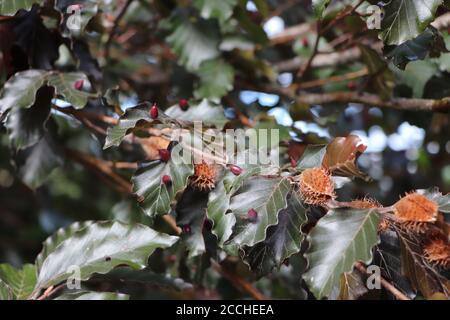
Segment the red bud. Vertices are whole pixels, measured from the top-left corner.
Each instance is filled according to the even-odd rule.
[[[297,165],[297,161],[292,157],[290,157],[290,161],[291,167],[295,168]]]
[[[234,165],[230,165],[229,168],[232,173],[237,176],[241,174],[242,172],[242,168],[238,167],[240,166]]]
[[[158,150],[160,158],[163,162],[168,162],[170,159],[170,152],[166,149],[160,149]]]
[[[309,42],[307,38],[303,38],[302,41],[302,45],[305,47],[309,47]]]
[[[207,230],[211,230],[212,228],[212,224],[210,220],[209,219],[205,219],[203,222],[203,228]]]
[[[347,84],[347,88],[350,90],[355,90],[356,88],[356,83],[352,81]]]
[[[84,80],[82,79],[78,80],[74,83],[74,88],[77,90],[82,90],[84,85]]]
[[[180,99],[179,101],[179,105],[182,110],[185,111],[189,108],[189,104],[187,99]]]
[[[153,104],[153,105],[150,110],[150,116],[153,120],[154,119],[158,118],[158,109],[156,105],[157,104]]]
[[[171,185],[172,181],[171,177],[168,175],[164,175],[162,178],[162,182],[167,186]]]
[[[252,222],[256,222],[258,214],[257,213],[254,209],[249,209],[251,210],[248,210],[247,216],[248,220],[250,220]]]
[[[170,263],[175,263],[177,258],[176,255],[170,255],[167,257],[167,261]]]
[[[188,225],[184,225],[182,228],[182,232],[184,233],[188,233],[187,234],[191,233],[191,229],[190,225],[186,224]]]

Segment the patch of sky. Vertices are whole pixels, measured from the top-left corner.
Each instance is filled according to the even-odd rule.
[[[390,135],[388,139],[388,145],[392,150],[397,151],[404,151],[412,148],[419,149],[423,144],[425,136],[425,130],[416,126],[412,125],[407,122],[403,122],[398,128],[396,133]]]
[[[296,121],[294,124],[295,127],[304,133],[314,133],[318,135],[320,137],[330,138],[331,137],[328,129],[320,127],[318,124],[314,123],[310,123],[303,121]]]
[[[398,128],[396,133],[387,136],[381,127],[377,126],[371,127],[367,133],[361,130],[356,130],[351,133],[357,135],[358,135],[368,147],[366,151],[367,153],[376,152],[382,152],[387,146],[394,151],[406,151],[412,149],[418,149],[422,146],[425,136],[425,130],[416,126],[412,125],[407,122],[403,122]]]
[[[257,101],[261,105],[267,107],[272,107],[278,104],[281,98],[277,95],[254,91],[245,90],[240,92],[239,97],[242,102],[246,104],[251,104]]]
[[[291,73],[286,72],[278,75],[277,80],[279,84],[283,87],[287,87],[291,85],[293,80],[293,74]]]
[[[122,110],[126,110],[129,108],[136,106],[138,103],[138,101],[137,96],[127,96],[119,95],[119,102],[122,109]]]
[[[268,111],[268,115],[273,116],[276,120],[278,124],[285,126],[291,126],[293,123],[293,121],[289,113],[286,109],[280,107],[276,107],[276,108],[271,109]]]
[[[285,25],[284,21],[281,17],[277,16],[275,16],[271,18],[264,24],[263,28],[269,38],[276,35],[280,33],[285,29]]]
[[[256,12],[258,10],[254,2],[252,1],[248,1],[246,7],[247,10],[249,11]]]

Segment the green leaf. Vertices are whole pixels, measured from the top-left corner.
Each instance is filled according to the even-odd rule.
[[[148,257],[158,248],[166,248],[172,246],[179,238],[157,232],[147,226],[139,224],[124,224],[120,222],[106,221],[94,223],[74,233],[71,237],[64,240],[48,255],[42,264],[35,289],[37,291],[59,283],[74,275],[73,266],[78,267],[80,272],[80,280],[88,280],[93,273],[106,273],[119,265],[127,265],[135,269],[143,269],[147,264]]]
[[[264,46],[269,42],[268,38],[261,24],[255,23],[251,18],[244,6],[241,5],[236,7],[234,12],[234,16],[239,24],[240,29],[244,30],[246,35],[256,43],[258,43]]]
[[[358,300],[362,296],[368,293],[369,291],[366,285],[366,280],[365,276],[356,270],[351,271],[353,272],[343,273],[341,276],[339,288],[337,288],[335,296],[330,295],[330,299],[339,300]],[[332,294],[335,292],[334,290]]]
[[[29,298],[32,292],[36,282],[36,270],[35,266],[31,264],[27,264],[23,265],[22,269],[18,270],[8,264],[0,264],[0,278],[11,288],[14,295],[15,299],[22,300]]]
[[[189,226],[189,232],[183,232],[180,237],[186,245],[189,252],[188,258],[192,258],[201,255],[206,251],[205,242],[203,236],[203,227],[206,216],[206,209],[208,198],[208,194],[204,192],[198,191],[190,187],[183,193],[183,194],[176,206],[176,219],[177,225],[183,228],[183,226]]]
[[[216,58],[220,55],[218,48],[219,39],[218,32],[214,26],[214,25],[206,21],[200,21],[199,23],[195,24],[188,21],[184,21],[177,26],[173,33],[167,37],[167,41],[172,49],[178,56],[179,63],[187,68],[187,70],[192,71],[197,70],[204,61]]]
[[[310,290],[315,296],[318,299],[328,296],[334,287],[339,285],[342,273],[351,271],[354,263],[360,260],[366,263],[370,262],[372,258],[372,247],[378,243],[377,228],[379,221],[379,217],[376,211],[372,209],[364,210],[337,209],[333,211],[329,211],[317,224],[313,229],[307,239],[309,243],[309,248],[305,255],[308,260],[308,270],[303,276]]]
[[[149,217],[153,218],[161,215],[168,214],[177,194],[183,191],[187,187],[188,179],[194,172],[192,163],[183,163],[181,158],[177,153],[172,151],[171,159],[167,163],[157,160],[144,165],[138,169],[132,178],[133,186],[133,192],[138,196],[138,200],[141,207]],[[172,182],[169,186],[162,183],[161,179],[165,175],[171,176]]]
[[[38,274],[41,269],[43,263],[49,254],[53,252],[58,246],[60,244],[65,240],[73,236],[77,232],[86,227],[94,223],[94,221],[85,221],[81,222],[76,222],[66,227],[61,228],[57,230],[54,234],[46,239],[43,243],[43,247],[41,251],[36,258],[35,263]]]
[[[291,188],[290,182],[285,178],[268,178],[257,176],[247,180],[242,187],[231,199],[229,208],[236,217],[236,225],[231,239],[231,243],[240,247],[247,246],[253,246],[259,242],[263,241],[266,237],[267,227],[278,224],[278,213],[287,206],[287,202],[286,198]],[[250,221],[247,217],[248,212],[251,208],[257,212],[256,221]]]
[[[13,300],[14,298],[14,294],[12,288],[8,285],[2,280],[0,278],[0,301],[5,300]]]
[[[367,46],[359,45],[359,48],[361,52],[361,57],[363,61],[366,65],[368,70],[370,79],[370,83],[369,87],[373,87],[376,92],[384,99],[388,99],[392,96],[392,92],[394,85],[394,75],[388,67],[387,63],[381,58],[375,50]]]
[[[26,70],[28,71],[18,72],[5,83],[0,100],[0,113],[4,113],[13,107],[18,108],[30,108],[35,102],[35,97],[38,90],[45,84],[45,79],[48,71],[38,70]]]
[[[147,268],[142,270],[137,270],[127,267],[119,267],[112,270],[108,273],[103,275],[97,274],[91,279],[98,280],[110,281],[117,280],[123,283],[129,284],[136,283],[142,283],[148,285],[159,287],[171,290],[179,291],[188,290],[193,288],[192,284],[186,282],[180,278],[173,278],[168,275],[156,273]]]
[[[55,142],[50,134],[46,133],[43,138],[42,137],[36,145],[22,151],[27,154],[25,162],[20,168],[19,175],[24,183],[34,190],[46,182],[48,177],[57,166],[61,166],[64,162],[57,144]]]
[[[443,38],[435,28],[429,27],[421,34],[415,38],[404,43],[398,46],[394,46],[385,48],[384,51],[387,58],[392,59],[395,65],[402,70],[404,70],[407,64],[412,61],[423,60],[428,56],[432,57],[439,57],[442,52],[447,52]]]
[[[129,296],[126,294],[117,293],[113,292],[99,292],[80,290],[82,291],[71,292],[67,292],[61,295],[53,300],[128,300]]]
[[[222,23],[231,17],[234,7],[237,3],[237,0],[194,0],[193,3],[196,8],[200,11],[200,15],[205,19],[216,18]]]
[[[55,88],[55,96],[63,99],[71,104],[75,108],[79,109],[85,106],[90,98],[96,98],[95,94],[89,93],[75,89],[75,82],[79,80],[83,80],[85,85],[90,85],[86,75],[78,72],[66,73],[62,73],[54,71],[34,70],[28,70],[26,71],[18,72],[5,83],[0,102],[0,113],[4,113],[13,108],[30,108],[35,102],[37,92],[42,86],[47,85]]]
[[[16,14],[20,9],[24,9],[27,10],[31,9],[32,5],[39,2],[38,0],[0,0],[0,15],[11,16]]]
[[[266,274],[272,271],[273,268],[280,268],[284,261],[292,255],[300,251],[302,242],[304,237],[301,231],[302,225],[307,221],[306,210],[303,206],[300,197],[296,192],[292,192],[288,200],[288,204],[287,208],[280,211],[278,215],[278,224],[267,229],[267,235],[265,240],[245,250],[244,260],[247,262],[253,271],[259,274]]]
[[[396,0],[394,1],[390,1],[384,6],[385,14],[381,26],[380,38],[388,45],[399,45],[416,37],[425,30],[428,25],[433,21],[438,7],[442,4],[442,0]]]
[[[313,10],[316,17],[316,18],[320,19],[323,17],[323,13],[330,2],[330,0],[313,0],[312,3]]]
[[[304,151],[302,155],[298,161],[297,164],[296,168],[300,170],[304,170],[309,168],[313,168],[320,167],[322,164],[326,151],[326,145],[308,145]]]
[[[207,99],[202,99],[200,102],[190,101],[189,107],[185,112],[180,108],[178,104],[172,106],[165,110],[165,114],[170,117],[174,119],[182,120],[187,121],[202,121],[202,125],[214,125],[218,129],[222,129],[228,120],[226,118],[224,114],[224,110],[222,106],[211,101]]]
[[[398,70],[396,72],[399,82],[405,84],[411,88],[413,92],[413,97],[418,98],[422,98],[425,86],[430,79],[436,74],[438,70],[438,66],[434,63],[428,60],[423,61],[416,61],[408,64],[404,71]]]
[[[29,147],[37,143],[42,137],[46,131],[45,125],[50,115],[50,106],[53,95],[53,89],[49,87],[41,87],[36,94],[36,99],[34,103],[31,107],[26,109],[18,108],[14,108],[7,114],[5,126],[8,130],[9,136],[12,146],[16,149],[21,149]]]
[[[118,124],[114,126],[107,129],[107,134],[104,145],[103,149],[106,149],[112,146],[119,146],[122,141],[127,134],[138,125],[139,122],[150,123],[154,120],[150,116],[149,111],[152,104],[145,102],[134,107],[128,108],[125,112],[120,118]]]
[[[194,93],[197,98],[221,98],[233,89],[234,77],[234,68],[222,59],[207,60],[201,64],[199,69],[196,73],[200,79],[200,85]]]
[[[216,188],[209,193],[209,197],[207,207],[207,215],[208,219],[212,221],[213,225],[212,229],[212,233],[217,237],[219,247],[222,247],[225,241],[228,240],[232,233],[232,230],[235,224],[236,220],[235,216],[232,214],[226,214],[230,204],[230,197],[227,193],[224,184],[223,179],[217,183]]]
[[[60,97],[72,105],[76,109],[80,109],[84,107],[87,103],[89,99],[97,98],[97,94],[90,93],[80,90],[75,89],[75,83],[79,80],[83,80],[84,86],[91,86],[89,81],[85,74],[79,72],[63,73],[50,71],[47,75],[48,86],[54,87],[56,91],[55,93],[57,97]]]

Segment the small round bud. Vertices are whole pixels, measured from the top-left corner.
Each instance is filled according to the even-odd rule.
[[[170,159],[170,152],[166,149],[159,149],[158,151],[161,161],[166,162],[168,162]]]
[[[154,119],[158,118],[158,113],[159,115],[158,109],[156,105],[157,104],[153,104],[151,108],[150,109],[150,116],[153,120]]]
[[[82,79],[78,80],[74,83],[74,88],[77,90],[82,90],[84,85],[84,80]]]
[[[189,104],[187,99],[180,99],[179,101],[179,105],[182,110],[185,111],[189,108]]]
[[[240,166],[234,165],[230,165],[229,168],[232,173],[237,176],[241,174],[242,172],[242,168],[238,167]]]
[[[249,221],[254,223],[255,222],[256,222],[258,215],[257,211],[252,208],[253,209],[248,210],[247,215],[247,217]]]
[[[168,186],[172,184],[172,180],[170,176],[168,175],[164,175],[162,178],[163,185],[164,183],[167,187]]]
[[[182,230],[183,233],[187,234],[191,233],[191,229],[190,225],[186,224],[187,225],[183,225]]]

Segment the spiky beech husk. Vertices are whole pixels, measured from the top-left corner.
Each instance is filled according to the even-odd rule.
[[[335,198],[336,196],[334,192],[334,184],[328,171],[323,168],[317,167],[319,168],[312,168],[304,170],[298,177],[298,182],[300,195],[305,203],[312,205],[320,205],[324,204],[328,201]]]
[[[398,221],[403,222],[423,222],[434,223],[438,216],[438,206],[435,202],[420,194],[416,193],[410,193],[405,196],[398,201],[394,206],[394,212]]]
[[[450,269],[450,245],[448,237],[446,235],[439,233],[440,234],[435,234],[428,239],[425,243],[423,247],[423,252],[424,256],[428,263],[436,267],[446,269]]]
[[[434,222],[436,222],[438,215],[438,206],[435,202],[420,194],[416,193],[410,193],[398,201],[394,206],[395,217],[400,227],[410,232],[422,234],[427,233]]]
[[[199,164],[194,164],[194,175],[190,177],[190,185],[194,188],[203,191],[209,191],[214,189],[217,179],[219,173],[219,169],[217,164],[210,164],[203,162]]]
[[[350,204],[350,205],[352,208],[361,209],[380,208],[381,206],[381,204],[377,201],[371,198],[365,197],[367,198],[352,200]]]
[[[390,229],[391,228],[390,221],[388,219],[382,218],[381,219],[377,227],[377,232],[380,233],[384,232]]]

